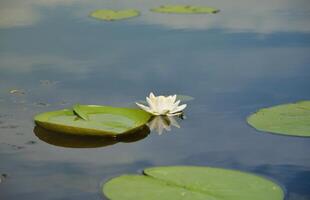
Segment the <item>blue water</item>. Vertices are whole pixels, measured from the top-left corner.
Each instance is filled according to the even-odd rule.
[[[306,1],[298,0],[293,2],[272,0],[258,2],[254,1],[236,0],[233,5],[226,1],[185,1],[189,4],[208,5],[220,8],[222,12],[212,15],[187,16],[181,15],[164,15],[148,12],[148,8],[177,1],[132,1],[128,2],[74,1],[49,0],[43,1],[1,0],[0,5],[0,173],[8,175],[0,184],[0,199],[49,199],[53,200],[68,199],[102,199],[100,185],[110,178],[125,173],[138,173],[145,167],[164,165],[196,165],[222,167],[250,172],[270,178],[284,187],[288,200],[310,200],[310,138],[281,136],[259,132],[247,125],[244,119],[259,108],[273,105],[310,99],[310,11],[310,4]],[[121,143],[99,148],[80,149],[55,146],[38,139],[33,132],[33,115],[42,112],[69,107],[75,103],[120,106],[133,106],[133,102],[143,99],[152,91],[156,94],[183,94],[193,96],[194,100],[187,103],[186,120],[179,120],[180,127],[159,135],[154,131],[142,140],[132,143]],[[88,12],[98,8],[136,8],[142,11],[141,17],[117,22],[104,22],[88,18]],[[12,89],[22,90],[25,94],[9,94]]]

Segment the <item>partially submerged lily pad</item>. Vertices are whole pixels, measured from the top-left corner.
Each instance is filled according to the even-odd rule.
[[[258,130],[268,132],[279,134],[295,136],[303,136],[310,137],[310,101],[302,101],[297,103],[285,104],[276,106],[262,109],[247,118],[247,122],[252,126]]]
[[[139,109],[123,108],[105,106],[89,105],[80,105],[74,108],[74,110],[68,109],[61,110],[43,113],[35,116],[35,122],[37,125],[49,130],[59,132],[78,135],[90,135],[105,136],[107,135],[114,136],[132,131],[146,124],[150,118],[152,116],[144,111]],[[85,118],[89,120],[85,120]]]
[[[103,187],[103,192],[108,199],[115,200],[159,200],[169,200],[173,199],[184,200],[284,200],[284,194],[280,186],[269,180],[255,175],[238,171],[217,168],[205,167],[177,166],[172,166],[170,167],[161,167],[149,168],[144,170],[144,175],[123,175],[109,180]]]
[[[212,14],[217,13],[221,10],[215,8],[203,6],[199,6],[183,5],[163,5],[159,7],[151,9],[151,11],[159,13],[165,13],[184,14]]]
[[[139,14],[141,13],[137,10],[132,9],[126,10],[107,10],[99,9],[101,10],[96,10],[90,13],[90,16],[97,19],[101,20],[110,21],[127,19],[141,15]]]

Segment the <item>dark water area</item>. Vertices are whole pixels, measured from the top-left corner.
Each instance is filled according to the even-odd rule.
[[[216,6],[222,10],[219,14],[192,16],[159,14],[147,12],[149,8],[163,4],[168,1],[145,1],[142,6],[140,1],[123,2],[75,1],[48,0],[44,1],[32,0],[28,2],[4,0],[0,2],[0,102],[0,199],[52,199],[92,200],[103,199],[100,185],[110,178],[121,174],[136,173],[147,167],[165,165],[189,165],[210,166],[241,170],[270,178],[280,184],[286,191],[287,200],[310,200],[310,138],[282,136],[260,132],[247,125],[245,118],[260,108],[285,103],[310,99],[310,4],[306,1],[248,1],[238,0],[232,5],[226,1],[209,2],[201,1],[185,1],[192,4]],[[134,102],[145,98],[150,92],[157,94],[182,94],[194,97],[193,101],[187,102],[186,119],[178,121],[181,127],[159,135],[154,131],[139,141],[128,143],[123,142],[96,148],[67,148],[49,144],[39,139],[34,133],[34,114],[69,107],[77,103],[132,107]],[[100,8],[136,8],[142,10],[142,16],[128,20],[113,22],[101,22],[87,17],[90,11]]]

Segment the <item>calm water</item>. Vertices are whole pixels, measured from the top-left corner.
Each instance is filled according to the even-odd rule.
[[[310,139],[275,135],[258,132],[246,124],[245,118],[259,108],[289,102],[310,99],[310,3],[306,0],[289,1],[271,0],[258,1],[238,0],[231,2],[225,0],[211,1],[184,1],[191,4],[212,6],[222,9],[219,14],[193,16],[157,14],[148,12],[149,8],[166,3],[176,3],[181,1],[141,1],[135,0],[128,2],[103,1],[19,0],[0,0],[0,173],[8,175],[0,184],[0,199],[98,200],[103,198],[100,192],[101,184],[111,177],[126,173],[138,173],[145,167],[164,165],[197,165],[221,167],[246,171],[269,177],[278,182],[285,188],[288,200],[310,200]],[[33,132],[33,116],[38,113],[68,107],[75,103],[120,106],[132,106],[133,102],[144,98],[151,91],[160,94],[186,94],[196,98],[188,104],[186,112],[187,119],[179,122],[181,127],[159,135],[155,131],[136,143],[119,143],[105,147],[81,149],[55,146],[39,140]],[[99,8],[136,8],[142,10],[142,15],[134,19],[118,22],[101,22],[87,17],[89,12]],[[22,90],[25,94],[9,94],[12,89]]]

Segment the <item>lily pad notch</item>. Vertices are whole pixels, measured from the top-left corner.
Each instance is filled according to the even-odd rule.
[[[143,175],[124,175],[111,179],[103,185],[102,191],[107,198],[113,200],[147,200],[169,200],[173,199],[184,200],[270,200],[284,200],[284,193],[281,187],[272,181],[268,179],[252,174],[238,171],[218,168],[190,166],[168,166],[164,167],[145,168]]]
[[[292,136],[310,137],[310,100],[306,101],[302,101],[294,103],[284,104],[271,107],[265,108],[259,110],[255,113],[249,116],[247,119],[248,124],[260,131],[278,134]]]
[[[216,8],[204,6],[200,6],[184,5],[162,5],[162,6],[155,8],[150,9],[150,11],[158,13],[162,13],[179,14],[214,14],[220,12],[220,10]]]
[[[100,9],[92,12],[91,12],[89,16],[96,19],[100,20],[109,21],[113,21],[129,19],[140,15],[140,11],[134,9],[120,10],[110,10]]]

